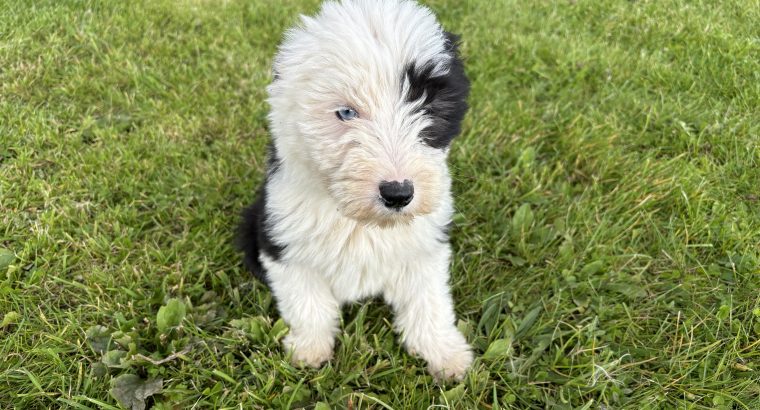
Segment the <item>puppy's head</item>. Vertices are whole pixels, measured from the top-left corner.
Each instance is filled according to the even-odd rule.
[[[365,223],[386,226],[409,221],[415,216],[432,213],[451,189],[446,160],[450,142],[460,131],[460,125],[467,108],[466,102],[469,86],[457,49],[457,37],[444,31],[429,10],[410,1],[346,0],[342,2],[326,2],[316,17],[302,17],[301,25],[288,31],[275,59],[273,83],[269,86],[270,122],[277,151],[283,161],[317,177],[315,183],[323,184],[342,214]]]

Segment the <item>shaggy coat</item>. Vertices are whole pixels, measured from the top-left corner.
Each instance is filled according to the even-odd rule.
[[[340,2],[326,2],[315,17],[302,17],[301,24],[287,32],[274,61],[274,80],[268,88],[270,110],[269,121],[273,139],[266,178],[255,203],[245,211],[239,241],[248,268],[271,287],[279,312],[291,328],[283,343],[294,361],[317,367],[331,358],[339,322],[341,305],[379,295],[393,307],[395,325],[407,350],[426,359],[431,373],[440,378],[461,378],[473,360],[471,349],[457,328],[448,281],[451,254],[447,233],[453,211],[447,158],[450,142],[459,133],[469,87],[458,52],[458,37],[444,31],[430,10],[410,1],[347,0]]]

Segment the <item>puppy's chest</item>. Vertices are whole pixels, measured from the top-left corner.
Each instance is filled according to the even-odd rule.
[[[402,274],[420,257],[429,252],[430,245],[419,230],[424,228],[424,224],[390,228],[365,227],[349,220],[338,220],[320,230],[312,231],[293,244],[294,257],[301,263],[314,269],[327,278],[331,285],[333,292],[341,301],[346,302],[377,295],[390,283],[395,282],[395,276]]]

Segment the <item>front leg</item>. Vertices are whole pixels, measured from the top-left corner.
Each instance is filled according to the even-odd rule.
[[[295,364],[305,364],[317,368],[332,357],[335,337],[338,330],[340,310],[340,305],[323,276],[303,267],[283,264],[262,256],[270,287],[275,297],[278,310],[291,329],[283,341],[284,348],[292,354],[291,359]]]
[[[438,379],[462,379],[473,360],[472,350],[463,336],[455,326],[455,316],[453,308],[453,302],[448,284],[448,271],[449,251],[447,247],[433,258],[415,261],[409,265],[409,269],[399,273],[396,281],[389,285],[385,292],[385,298],[395,311],[395,325],[400,333],[403,344],[411,354],[417,354],[427,361],[429,372]]]

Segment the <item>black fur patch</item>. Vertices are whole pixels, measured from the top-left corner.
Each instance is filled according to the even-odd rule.
[[[258,192],[255,202],[242,211],[241,222],[238,228],[236,242],[238,249],[244,252],[244,265],[255,277],[263,282],[268,283],[266,272],[259,259],[259,254],[263,253],[277,261],[280,257],[286,246],[274,242],[268,223],[269,216],[266,210],[267,197],[266,188],[267,180],[265,180]],[[276,172],[280,165],[274,146],[270,145],[269,168],[267,172],[268,178]]]
[[[461,123],[468,108],[466,100],[470,89],[470,84],[464,70],[464,66],[459,54],[458,47],[459,37],[451,33],[445,32],[446,41],[445,50],[451,57],[447,73],[443,75],[432,75],[435,67],[429,63],[418,65],[414,62],[408,64],[403,73],[409,84],[409,88],[405,97],[406,102],[413,102],[425,97],[420,108],[433,120],[433,124],[426,128],[421,135],[422,140],[428,145],[435,148],[446,148],[461,131]]]

